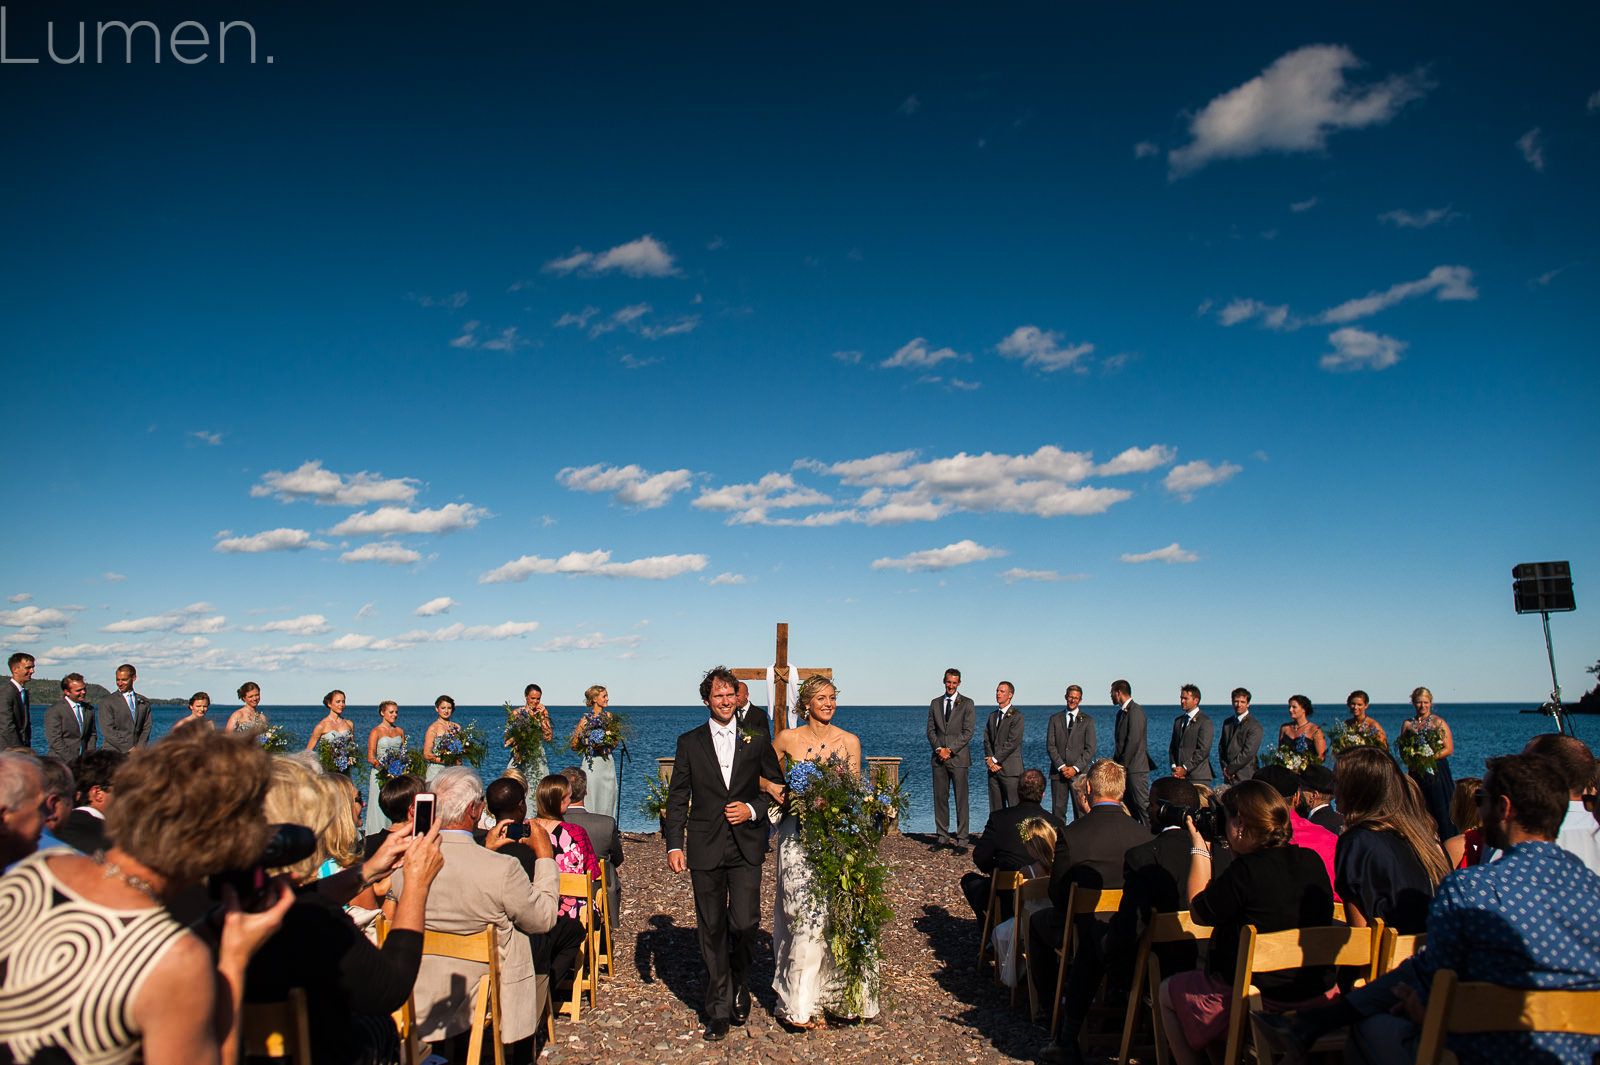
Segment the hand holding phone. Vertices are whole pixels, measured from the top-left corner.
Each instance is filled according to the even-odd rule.
[[[435,804],[435,794],[431,792],[421,792],[414,798],[413,815],[414,826],[413,837],[419,837],[426,834],[432,826],[434,818]]]

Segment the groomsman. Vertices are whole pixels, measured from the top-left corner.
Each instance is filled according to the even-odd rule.
[[[61,680],[62,698],[47,708],[44,724],[48,753],[68,763],[96,747],[95,708],[85,700],[86,682],[80,673],[70,673]]]
[[[748,686],[744,681],[740,681],[737,690],[735,714],[736,725],[742,730],[758,728],[769,741],[772,737],[772,727],[767,715],[763,709],[750,703],[750,695]]]
[[[133,691],[137,675],[134,665],[122,664],[115,672],[116,689],[99,705],[97,713],[99,731],[103,747],[127,753],[133,749],[148,746],[152,725],[151,705],[146,697]]]
[[[1118,679],[1111,685],[1110,698],[1119,709],[1114,724],[1114,747],[1113,760],[1125,768],[1127,784],[1123,799],[1133,818],[1148,824],[1149,773],[1157,766],[1149,754],[1147,740],[1147,719],[1141,705],[1131,699],[1131,684],[1126,679]]]
[[[8,658],[8,665],[11,675],[8,682],[0,683],[0,750],[31,747],[31,719],[26,685],[33,675],[35,664],[34,657],[24,652],[15,652]]]
[[[933,807],[937,845],[946,846],[952,842],[949,826],[949,792],[954,789],[957,817],[956,848],[965,850],[969,836],[969,814],[968,777],[971,765],[970,746],[975,729],[976,709],[972,699],[959,693],[961,674],[958,669],[949,668],[943,678],[945,694],[931,701],[926,733],[932,750]]]
[[[984,735],[984,749],[988,774],[989,811],[1015,805],[1019,802],[1018,786],[1024,767],[1021,751],[1024,733],[1024,716],[1011,706],[1015,689],[1010,681],[1001,681],[996,690],[997,709],[990,714]]]
[[[1263,736],[1263,726],[1250,712],[1251,692],[1240,686],[1232,691],[1233,714],[1222,722],[1219,748],[1219,760],[1221,764],[1224,783],[1230,785],[1253,777],[1256,767],[1257,755]]]
[[[1209,786],[1214,777],[1210,759],[1214,729],[1212,720],[1199,708],[1201,692],[1194,684],[1184,684],[1180,690],[1180,706],[1183,712],[1175,718],[1169,748],[1169,757],[1173,776]]]
[[[1051,763],[1052,812],[1058,819],[1063,818],[1070,794],[1075,819],[1085,816],[1086,810],[1081,795],[1073,786],[1074,781],[1095,759],[1097,744],[1095,723],[1089,715],[1078,710],[1082,699],[1082,688],[1075,684],[1065,690],[1066,709],[1053,714],[1047,726],[1046,746]]]

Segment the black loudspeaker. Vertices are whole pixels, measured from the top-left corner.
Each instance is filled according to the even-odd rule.
[[[1566,561],[1519,564],[1513,568],[1515,609],[1518,614],[1535,613],[1566,612],[1575,610],[1575,599],[1571,577],[1570,564]]]

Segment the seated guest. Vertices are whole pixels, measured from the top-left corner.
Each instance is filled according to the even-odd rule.
[[[7,868],[36,851],[48,812],[48,796],[39,759],[31,752],[0,752],[0,868]]]
[[[1337,757],[1337,800],[1346,817],[1346,830],[1338,839],[1335,860],[1335,879],[1345,905],[1348,923],[1359,928],[1380,919],[1403,934],[1422,933],[1435,888],[1451,868],[1434,834],[1434,821],[1420,797],[1387,751],[1369,746],[1349,748]]]
[[[281,930],[262,947],[246,973],[246,1001],[282,1001],[293,986],[306,989],[313,1060],[318,1065],[349,1065],[397,1060],[399,1040],[391,1013],[404,1004],[416,977],[421,956],[423,917],[430,885],[443,863],[436,830],[418,841],[398,834],[360,873],[361,880],[387,875],[394,856],[402,849],[411,888],[396,901],[391,931],[381,950],[373,945],[339,904],[346,900],[313,887],[297,891]],[[296,886],[320,880],[330,861],[341,862],[354,849],[358,826],[344,788],[296,759],[274,757],[264,813],[272,822],[311,826],[317,835],[314,853],[281,870]]]
[[[602,813],[588,811],[585,805],[587,794],[587,775],[582,768],[575,766],[562,768],[561,773],[569,782],[570,804],[565,815],[565,821],[585,830],[598,859],[606,862],[606,880],[607,902],[611,925],[614,930],[620,910],[620,882],[616,870],[624,860],[619,827],[615,818]],[[770,729],[760,708],[752,706],[751,712],[759,716],[760,726]]]
[[[192,729],[196,735],[135,751],[117,777],[117,801],[108,808],[109,832],[117,844],[97,859],[59,850],[37,853],[5,876],[7,902],[0,915],[0,1061],[127,1062],[140,1055],[150,1062],[218,1062],[236,1030],[245,965],[259,944],[276,929],[292,899],[288,891],[272,884],[260,912],[241,913],[237,899],[228,897],[216,952],[171,916],[166,905],[211,873],[250,866],[263,852],[270,834],[262,809],[269,776],[269,757],[254,745]],[[11,815],[29,809],[35,837],[44,801],[42,780],[30,760],[0,753],[0,844],[17,831]]]
[[[85,854],[92,854],[109,846],[105,831],[106,811],[111,801],[114,775],[128,757],[125,753],[110,748],[101,748],[87,753],[74,760],[72,770],[76,786],[76,806],[59,825],[55,834],[63,843]]]
[[[1525,747],[1523,752],[1547,756],[1558,768],[1560,781],[1567,789],[1569,801],[1567,813],[1554,841],[1577,856],[1591,872],[1600,873],[1600,825],[1584,804],[1584,794],[1591,789],[1596,767],[1594,757],[1589,747],[1575,737],[1554,733],[1547,733],[1534,737]]]
[[[1444,841],[1442,846],[1452,870],[1479,864],[1483,853],[1483,837],[1477,807],[1477,793],[1481,788],[1482,780],[1475,777],[1463,777],[1456,780],[1455,791],[1450,804],[1450,815],[1453,822],[1462,832]]]
[[[1035,768],[1022,773],[1018,786],[1018,804],[992,811],[973,852],[973,859],[978,871],[966,873],[961,880],[961,889],[980,923],[986,915],[993,873],[997,871],[1015,871],[1034,861],[1017,829],[1025,822],[1037,818],[1046,819],[1054,828],[1058,838],[1065,825],[1061,819],[1041,806],[1046,784],[1044,774]],[[1010,917],[1010,900],[1003,898],[1002,917]]]
[[[1018,871],[1027,879],[1050,876],[1057,836],[1057,831],[1052,819],[1033,816],[1018,826],[1018,833],[1031,857],[1030,863]],[[995,951],[996,964],[1002,981],[1008,987],[1016,986],[1018,955],[1016,940],[1018,916],[1014,914],[997,923],[991,933]],[[1030,915],[1049,907],[1048,897],[1028,901],[1024,907]],[[1014,909],[1014,902],[1008,909]]]
[[[502,1038],[512,1046],[512,1059],[530,1058],[540,1006],[530,945],[526,933],[550,932],[558,912],[559,875],[548,836],[534,831],[527,841],[537,855],[535,879],[531,883],[516,859],[496,852],[507,842],[508,819],[497,823],[480,848],[471,835],[485,806],[483,783],[471,768],[460,766],[442,769],[433,781],[436,798],[435,821],[441,825],[440,842],[446,863],[429,892],[426,929],[461,934],[479,933],[489,924],[496,926],[502,991]],[[423,959],[414,991],[419,1036],[426,1042],[440,1042],[465,1033],[470,1028],[472,997],[468,992],[487,971],[486,965],[430,956]],[[405,898],[405,872],[395,875],[395,889]]]
[[[388,827],[366,836],[363,849],[363,858],[370,858],[390,835],[412,824],[412,805],[416,795],[425,790],[425,782],[419,777],[409,773],[403,773],[390,778],[379,790],[378,800],[379,808],[390,823]]]
[[[1450,968],[1462,982],[1483,981],[1524,988],[1600,991],[1600,879],[1554,840],[1569,809],[1560,769],[1543,755],[1519,754],[1489,759],[1479,802],[1486,842],[1504,853],[1501,858],[1456,872],[1441,883],[1428,915],[1426,948],[1368,986],[1354,990],[1329,1007],[1303,1013],[1291,1023],[1285,1018],[1271,1019],[1284,1050],[1302,1051],[1323,1032],[1354,1024],[1350,1061],[1415,1061],[1418,1024],[1390,1010],[1420,1011],[1436,973]],[[1448,1036],[1446,1044],[1462,1065],[1544,1062],[1586,1065],[1600,1052],[1600,1037],[1571,1033],[1494,1032]]]
[[[550,774],[541,779],[536,795],[539,815],[533,826],[548,833],[559,871],[565,873],[584,873],[592,882],[600,879],[599,864],[587,835],[581,827],[567,824],[564,819],[570,800],[569,783],[561,774]],[[560,904],[560,915],[576,918],[590,899],[563,895]]]
[[[566,980],[586,939],[586,931],[583,922],[572,916],[559,915],[553,928],[547,933],[529,934],[535,972],[549,976],[551,988],[559,988]],[[503,777],[490,784],[486,791],[486,806],[496,825],[508,821],[512,827],[508,834],[532,828],[527,822],[526,793],[523,784],[512,777]],[[498,852],[517,858],[531,882],[537,876],[537,856],[531,847],[519,839],[508,841]],[[474,838],[481,843],[487,839],[488,829],[474,831]]]
[[[1335,777],[1331,769],[1322,764],[1313,764],[1300,774],[1302,800],[1307,808],[1306,819],[1338,835],[1344,830],[1344,817],[1332,804]]]
[[[1263,780],[1272,785],[1285,800],[1289,810],[1292,844],[1311,850],[1323,861],[1331,884],[1335,882],[1334,869],[1335,852],[1339,837],[1336,833],[1316,825],[1300,815],[1296,808],[1300,790],[1300,777],[1284,766],[1272,765],[1259,769],[1254,779]],[[1341,901],[1339,892],[1335,883],[1334,901]]]
[[[46,799],[46,811],[45,822],[40,838],[39,849],[68,846],[56,833],[72,809],[76,788],[75,781],[68,763],[51,754],[40,757],[40,767],[45,781]]]
[[[1052,865],[1050,893],[1052,907],[1030,918],[1028,952],[1030,973],[1040,1002],[1045,1003],[1047,1012],[1054,1012],[1053,996],[1059,972],[1051,962],[1062,942],[1071,889],[1075,884],[1090,888],[1123,888],[1124,861],[1129,850],[1150,840],[1148,830],[1129,815],[1121,802],[1126,785],[1125,768],[1108,758],[1095,761],[1085,775],[1089,812],[1060,831]],[[1078,934],[1085,943],[1101,938],[1109,913],[1099,923],[1088,915],[1081,916]]]
[[[1209,1047],[1226,1036],[1240,933],[1245,924],[1266,932],[1331,925],[1333,909],[1332,889],[1321,859],[1311,850],[1290,845],[1290,809],[1278,791],[1258,777],[1238,784],[1221,795],[1228,841],[1235,857],[1227,870],[1212,880],[1208,843],[1189,821],[1191,856],[1184,892],[1194,921],[1213,926],[1207,968],[1169,976],[1160,986],[1160,1011],[1174,1060],[1180,1065],[1202,1065]],[[1268,1008],[1291,1009],[1327,1001],[1335,986],[1332,966],[1257,974],[1253,980]]]

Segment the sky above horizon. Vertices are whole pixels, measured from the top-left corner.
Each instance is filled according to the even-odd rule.
[[[157,695],[261,683],[265,705],[314,702],[338,686],[354,704],[515,701],[531,680],[562,706],[601,682],[617,706],[689,703],[705,667],[769,665],[775,621],[789,621],[795,662],[834,668],[844,705],[928,700],[951,664],[981,705],[1006,678],[1026,705],[1051,704],[1074,682],[1097,704],[1117,676],[1158,705],[1194,681],[1218,708],[1240,683],[1267,705],[1302,691],[1321,703],[1360,687],[1389,703],[1426,684],[1440,701],[1543,700],[1550,681],[1539,620],[1512,612],[1512,565],[1571,559],[1579,610],[1550,620],[1566,701],[1591,687],[1600,638],[1583,579],[1600,565],[1596,473],[1600,13],[1581,5],[1205,9],[923,4],[766,9],[744,5],[273,5],[223,1],[187,30],[178,6],[8,5],[0,95],[8,136],[0,294],[16,515],[2,538],[0,637],[51,677],[75,670],[104,685],[125,659]],[[133,63],[95,21],[141,18],[162,32],[135,31]],[[57,62],[74,48],[83,21],[86,63]]]

